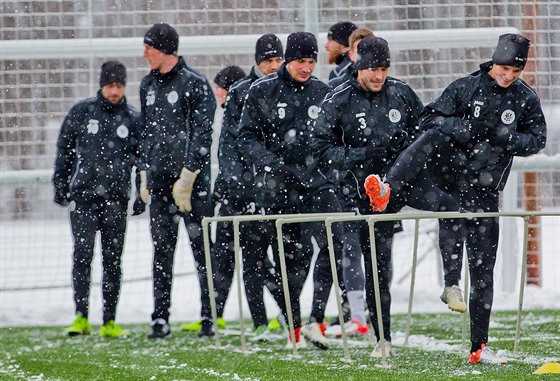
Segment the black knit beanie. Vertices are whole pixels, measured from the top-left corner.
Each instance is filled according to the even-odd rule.
[[[242,78],[246,75],[244,71],[239,67],[234,65],[231,65],[226,67],[217,73],[213,81],[219,86],[229,91],[230,86],[237,81]]]
[[[288,36],[287,41],[287,45],[285,53],[285,62],[288,63],[294,60],[305,58],[310,58],[317,59],[318,53],[318,46],[316,38],[312,33],[306,32],[293,32]]]
[[[500,36],[495,52],[493,53],[492,60],[495,64],[511,66],[517,67],[523,69],[527,61],[530,44],[530,40],[519,34],[505,34]]]
[[[282,43],[278,37],[274,34],[265,34],[258,39],[256,43],[255,54],[255,60],[257,65],[263,61],[272,58],[279,57],[283,58],[283,47]]]
[[[387,41],[379,37],[371,36],[359,41],[357,48],[357,60],[355,66],[359,70],[382,67],[390,67],[390,50]]]
[[[346,21],[342,21],[332,25],[327,34],[327,38],[333,40],[346,47],[349,47],[349,38],[352,32],[358,28],[354,23]]]
[[[100,88],[104,86],[115,82],[121,84],[126,85],[126,69],[124,65],[118,61],[114,60],[112,61],[108,61],[102,64],[101,68],[100,79]]]
[[[144,43],[166,54],[171,55],[177,55],[179,39],[177,31],[173,27],[166,23],[157,23],[150,28],[145,35],[144,39]]]

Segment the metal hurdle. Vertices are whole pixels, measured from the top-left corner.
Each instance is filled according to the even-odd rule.
[[[241,352],[246,353],[248,352],[246,344],[245,331],[245,325],[243,316],[242,281],[241,267],[242,260],[240,252],[239,231],[239,226],[242,222],[287,219],[294,222],[300,222],[323,221],[327,218],[333,216],[333,213],[314,213],[310,214],[261,215],[224,216],[218,217],[204,217],[201,223],[202,225],[207,276],[212,317],[215,322],[217,321],[217,313],[213,277],[213,271],[211,262],[210,241],[209,227],[212,222],[232,222],[234,230],[234,251],[235,265],[234,270],[237,280],[238,302],[239,314],[240,332]],[[295,346],[295,338],[287,278],[284,255],[282,235],[280,226],[278,237],[280,266],[288,318],[290,326],[290,332],[294,346],[294,356],[297,356],[297,349]],[[220,334],[216,323],[215,328],[215,348],[221,348]],[[353,215],[353,213],[340,213],[343,215]]]
[[[448,218],[507,217],[520,217],[524,219],[524,226],[523,249],[519,294],[514,350],[513,354],[518,355],[520,329],[527,265],[527,247],[529,218],[533,216],[560,216],[560,212],[504,212],[482,213],[440,212],[425,212],[421,213],[378,214],[365,216],[345,217],[330,217],[325,220],[328,238],[332,233],[331,226],[333,222],[356,221],[364,220],[368,222],[370,239],[370,253],[372,260],[372,267],[374,278],[374,289],[376,300],[376,310],[378,317],[378,327],[380,334],[380,343],[382,351],[382,363],[379,367],[391,367],[387,362],[387,354],[385,348],[385,339],[383,335],[383,326],[381,310],[375,243],[375,223],[381,221],[408,220],[415,220],[415,235],[413,255],[413,270],[411,274],[411,282],[407,320],[407,328],[405,344],[408,343],[414,287],[419,219]],[[463,323],[463,349],[466,338],[466,314],[464,314]],[[332,262],[334,256],[332,242],[329,242],[329,253]],[[465,291],[468,287],[468,278],[465,274]],[[337,288],[334,293],[340,298]],[[464,272],[468,271],[467,265]],[[346,335],[343,328],[343,335]],[[347,353],[347,347],[344,352]]]

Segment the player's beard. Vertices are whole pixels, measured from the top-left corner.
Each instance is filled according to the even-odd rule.
[[[328,64],[335,64],[337,59],[340,54],[340,51],[329,51],[329,54],[327,58]]]

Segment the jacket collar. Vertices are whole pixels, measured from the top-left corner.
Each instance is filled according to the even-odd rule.
[[[119,103],[115,105],[105,98],[102,94],[101,89],[97,91],[97,99],[101,106],[103,110],[107,111],[108,112],[113,112],[118,109],[122,107],[126,107],[127,103],[126,98],[124,95],[123,97]]]

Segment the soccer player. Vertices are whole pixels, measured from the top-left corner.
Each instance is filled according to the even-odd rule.
[[[358,28],[354,23],[346,21],[341,21],[331,26],[328,31],[327,36],[327,41],[325,45],[325,48],[329,54],[326,61],[330,64],[337,64],[331,71],[329,75],[329,81],[344,74],[348,68],[352,66],[352,62],[348,54],[351,47],[349,44],[349,37],[353,31]]]
[[[186,227],[197,268],[201,299],[201,312],[202,324],[198,336],[207,337],[214,335],[210,306],[201,223],[203,217],[212,215],[210,184],[210,152],[213,120],[217,103],[205,76],[190,67],[177,54],[179,38],[175,29],[167,23],[156,23],[148,30],[144,38],[144,56],[152,71],[142,80],[140,90],[142,131],[144,135],[140,162],[142,182],[141,194],[146,203],[149,195],[150,227],[154,247],[153,280],[154,310],[152,314],[152,332],[148,338],[164,338],[170,334],[169,319],[174,258],[179,222],[183,221]]]
[[[73,106],[63,122],[57,144],[57,153],[53,178],[54,192],[54,202],[65,207],[71,202],[70,217],[74,246],[72,276],[76,317],[72,325],[65,330],[69,336],[90,334],[91,326],[88,320],[92,262],[96,235],[99,230],[101,236],[103,273],[102,285],[103,307],[103,325],[100,331],[100,336],[115,337],[127,334],[115,321],[121,286],[121,260],[126,230],[126,220],[132,166],[137,147],[136,124],[139,112],[128,104],[125,96],[126,76],[126,67],[120,61],[108,61],[101,66],[100,87],[96,97],[86,99]]]
[[[405,184],[414,179],[427,166],[431,178],[456,199],[464,212],[497,212],[499,208],[499,193],[505,186],[514,156],[530,156],[544,148],[546,141],[546,123],[537,94],[520,78],[528,57],[530,41],[519,34],[505,34],[500,36],[491,61],[480,64],[480,70],[451,83],[438,98],[425,107],[421,115],[420,126],[428,130],[418,140],[405,150],[389,170],[383,184],[378,176],[369,176],[366,186],[373,208],[380,210],[390,207]],[[493,300],[493,275],[499,236],[499,218],[482,218],[465,219],[466,233],[466,245],[471,283],[469,306],[470,317],[471,345],[469,360],[473,364],[496,360],[491,350],[487,347],[489,324]]]
[[[319,154],[323,167],[338,173],[341,179],[341,201],[345,210],[358,212],[363,215],[371,214],[368,198],[360,187],[367,175],[374,169],[384,174],[408,144],[419,136],[418,119],[423,106],[415,92],[405,83],[388,75],[391,61],[388,43],[382,38],[369,36],[357,44],[357,58],[354,73],[350,79],[330,92],[321,105],[322,112],[316,122],[314,148]],[[368,308],[377,339],[382,338],[378,329],[370,254],[369,232],[366,224],[362,222],[350,222],[345,225],[344,265],[343,270],[352,319],[345,328],[349,335],[363,335],[368,331],[363,310],[364,275],[361,266],[362,256],[365,262],[365,285]],[[384,337],[391,353],[390,310],[391,301],[390,286],[392,275],[392,243],[394,231],[394,221],[376,223],[375,238],[376,256],[378,263]],[[454,210],[458,208],[453,198],[441,191],[431,182],[423,178],[403,190],[391,211],[396,212],[406,205],[425,210]],[[443,257],[452,257],[459,248],[457,241],[463,236],[459,233],[454,236],[440,236],[440,245]],[[381,357],[381,347],[379,341],[372,353],[372,357]]]

